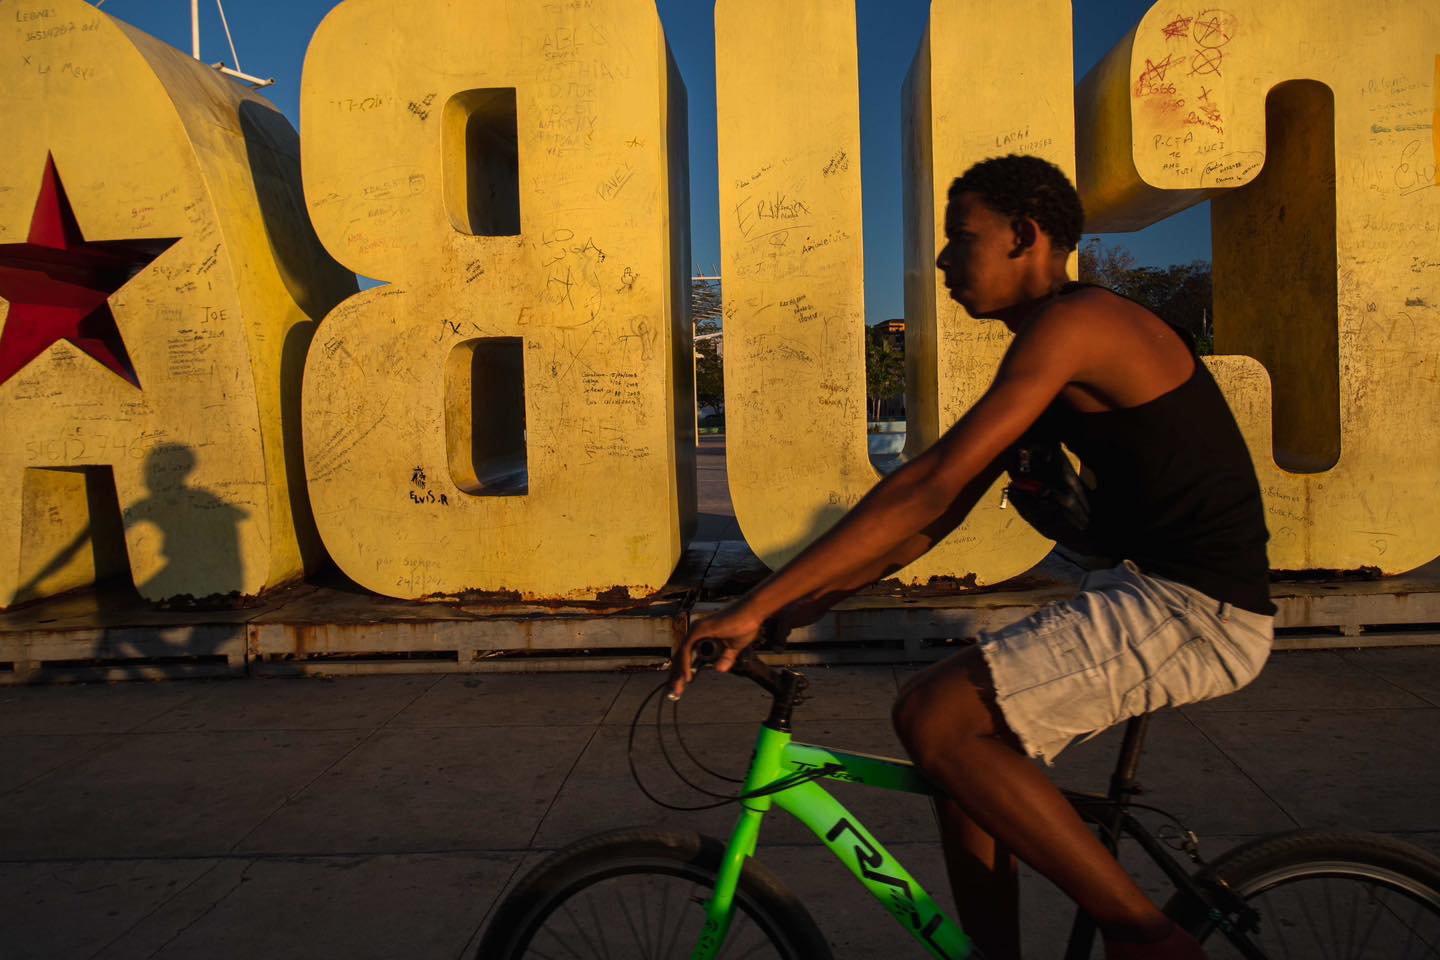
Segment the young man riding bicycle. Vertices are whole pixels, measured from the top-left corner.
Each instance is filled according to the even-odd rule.
[[[1065,746],[1134,715],[1230,693],[1252,680],[1267,658],[1273,636],[1263,506],[1252,462],[1230,409],[1187,339],[1143,307],[1108,291],[1068,280],[1065,263],[1080,239],[1084,216],[1075,189],[1059,169],[1038,158],[1011,155],[977,163],[950,187],[945,224],[946,244],[937,261],[951,296],[974,317],[1000,321],[1016,334],[988,391],[935,445],[883,480],[829,532],[727,610],[694,624],[674,663],[672,698],[691,680],[691,649],[706,637],[723,646],[717,669],[726,670],[769,620],[784,630],[812,622],[840,599],[912,562],[956,527],[1003,470],[1010,469],[1018,500],[1024,488],[1016,468],[1016,449],[1051,451],[1061,441],[1079,456],[1094,486],[1077,492],[1088,504],[1071,525],[1085,552],[1110,557],[1118,565],[1088,574],[1076,598],[1047,607],[922,672],[902,691],[894,710],[895,730],[919,768],[947,796],[938,806],[943,845],[962,925],[988,958],[1019,958],[1016,857],[1055,882],[1096,920],[1110,960],[1204,957],[1199,946],[1162,915],[1111,856],[1030,757],[1050,762]]]

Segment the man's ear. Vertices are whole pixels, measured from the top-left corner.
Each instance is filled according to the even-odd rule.
[[[1038,238],[1038,228],[1034,221],[1028,218],[1018,218],[1011,222],[1014,236],[1014,243],[1008,255],[1011,259],[1018,258],[1035,246]]]

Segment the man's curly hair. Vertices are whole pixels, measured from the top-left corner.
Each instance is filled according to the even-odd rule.
[[[1051,163],[1036,156],[1010,154],[983,160],[973,165],[951,184],[947,198],[954,200],[961,192],[974,192],[988,206],[1004,216],[1033,219],[1050,238],[1055,248],[1065,251],[1073,250],[1078,246],[1084,223],[1084,213],[1077,191],[1063,171]]]

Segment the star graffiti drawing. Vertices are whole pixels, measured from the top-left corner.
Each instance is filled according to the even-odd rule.
[[[85,240],[51,155],[47,157],[26,243],[0,244],[0,296],[10,304],[0,332],[0,384],[4,383],[59,341],[65,340],[138,389],[140,382],[109,304],[108,298],[179,239],[174,237],[102,241]]]

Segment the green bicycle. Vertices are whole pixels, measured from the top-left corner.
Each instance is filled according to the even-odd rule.
[[[741,812],[728,844],[695,833],[636,828],[603,833],[559,850],[528,873],[499,906],[478,948],[477,960],[584,958],[656,960],[771,957],[818,960],[833,956],[826,940],[801,902],[754,858],[761,822],[775,806],[804,822],[931,957],[947,960],[981,957],[964,933],[874,836],[819,783],[826,779],[931,796],[935,789],[907,762],[792,741],[791,717],[809,682],[798,671],[768,665],[748,650],[731,671],[760,685],[773,699],[740,794],[721,801],[740,803]],[[1176,888],[1165,912],[1205,944],[1210,957],[1279,958],[1440,958],[1440,861],[1410,844],[1368,833],[1303,830],[1275,834],[1242,844],[1207,863],[1198,855],[1198,837],[1163,811],[1133,802],[1140,790],[1136,778],[1148,717],[1129,720],[1107,794],[1065,793],[1083,817],[1095,824],[1113,853],[1123,836],[1135,840]],[[1065,960],[1090,958],[1096,930],[1081,911],[1072,927]],[[1154,834],[1133,816],[1132,809],[1160,813],[1179,828]],[[1174,843],[1200,868],[1193,873],[1171,854],[1166,843]],[[696,659],[714,662],[713,645]],[[663,685],[641,704],[638,718]]]

